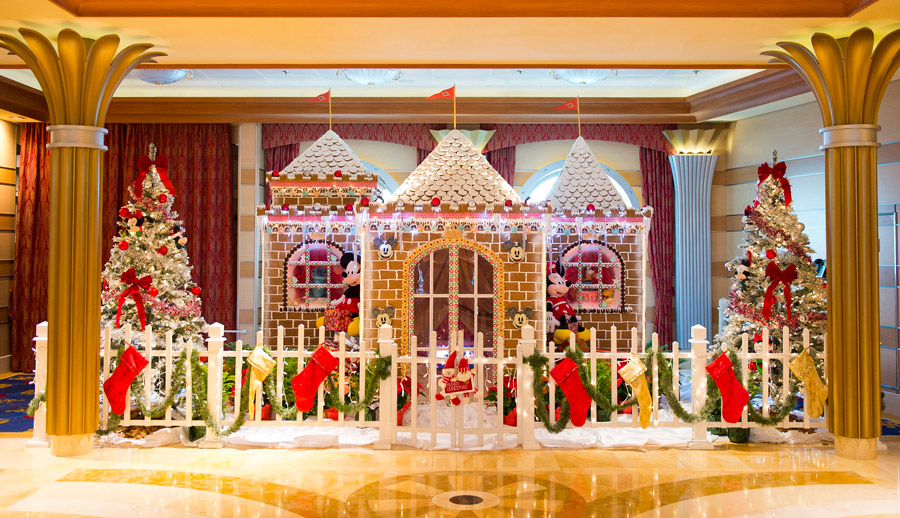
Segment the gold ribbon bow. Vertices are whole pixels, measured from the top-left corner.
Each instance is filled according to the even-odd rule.
[[[258,392],[262,385],[263,381],[273,369],[275,365],[275,360],[264,351],[261,345],[257,345],[249,356],[247,361],[250,367],[249,386],[249,417],[252,421],[254,417],[257,396]]]

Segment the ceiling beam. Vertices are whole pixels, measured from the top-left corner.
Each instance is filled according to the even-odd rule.
[[[791,70],[767,70],[688,97],[652,98],[581,98],[582,121],[586,123],[697,123],[802,94],[809,90],[801,78]],[[320,103],[310,103],[298,98],[263,97],[241,98],[219,97],[117,97],[112,101],[107,118],[108,122],[153,122],[176,123],[219,122],[231,123],[252,122],[328,122],[327,106]],[[571,99],[561,97],[462,97],[457,99],[458,122],[463,124],[478,123],[570,123],[576,121],[576,112],[569,110],[553,110],[557,106]],[[332,119],[336,122],[403,122],[452,123],[452,104],[448,101],[403,97],[334,98]],[[48,120],[47,108],[41,92],[0,76],[0,108],[36,120]]]
[[[45,121],[49,120],[49,113],[45,99],[41,91],[0,76],[0,109],[2,109],[34,120]]]
[[[818,17],[845,18],[876,0],[756,0],[752,2],[723,2],[719,0],[643,0],[639,2],[616,0],[516,0],[487,2],[483,0],[426,0],[418,2],[358,0],[307,1],[287,0],[268,0],[264,2],[248,2],[243,0],[127,0],[51,0],[56,4],[72,14],[80,17],[235,17],[312,18],[316,17],[345,18],[412,17],[416,18],[489,17],[531,18],[535,17],[662,18],[769,18]]]

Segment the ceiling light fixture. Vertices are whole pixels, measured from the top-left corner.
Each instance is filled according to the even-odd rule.
[[[618,76],[618,71],[614,69],[554,69],[550,71],[555,80],[564,80],[573,84],[586,85],[593,84],[606,79],[611,75]]]
[[[397,81],[400,77],[401,73],[400,69],[339,69],[336,75],[340,76],[342,75],[347,79],[362,85],[373,86],[379,85],[391,80]]]
[[[135,69],[129,75],[145,82],[157,85],[166,85],[175,83],[186,78],[190,81],[193,77],[192,72],[186,69],[160,69],[154,68],[152,69]]]

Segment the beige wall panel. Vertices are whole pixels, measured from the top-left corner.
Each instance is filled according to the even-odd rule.
[[[818,130],[821,126],[821,116],[816,103],[808,103],[794,107],[737,121],[734,125],[733,144],[732,149],[727,158],[727,168],[731,169],[758,164],[765,160],[771,160],[772,149],[777,149],[781,159],[802,157],[819,154],[818,146],[822,143]]]
[[[726,207],[727,214],[743,214],[744,208],[754,200],[756,195],[756,183],[744,183],[746,184],[731,185],[726,187],[725,191]]]
[[[724,232],[711,232],[711,257],[714,262],[725,262],[730,260],[735,256],[728,253],[730,249],[728,245],[728,233]]]
[[[16,188],[12,185],[0,185],[0,214],[14,214],[16,210]]]
[[[5,121],[0,121],[0,167],[11,168],[16,168],[16,125]]]
[[[710,212],[711,215],[723,215],[728,214],[725,194],[727,189],[727,187],[723,185],[713,185],[711,189]]]
[[[900,203],[900,163],[881,165],[878,169],[878,200],[880,205]]]
[[[14,233],[5,232],[0,234],[0,260],[13,260],[15,251],[14,248]],[[5,306],[5,304],[0,304],[0,306]]]

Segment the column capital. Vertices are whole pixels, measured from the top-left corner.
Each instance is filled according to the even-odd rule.
[[[721,127],[721,128],[699,129],[701,128],[689,129],[663,130],[663,133],[667,140],[672,144],[678,155],[706,155],[713,154],[723,142],[728,132],[727,128]]]

